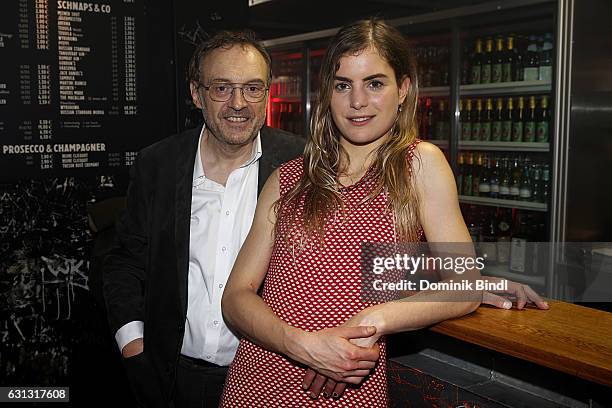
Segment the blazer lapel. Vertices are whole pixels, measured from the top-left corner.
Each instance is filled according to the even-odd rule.
[[[271,137],[269,137],[269,128],[265,126],[261,129],[260,133],[262,148],[262,154],[259,160],[258,187],[258,196],[261,191],[265,183],[270,175],[274,170],[280,164],[277,150],[271,142]]]
[[[201,127],[187,132],[179,138],[176,157],[176,165],[175,228],[175,240],[177,260],[177,268],[179,288],[179,296],[183,313],[186,317],[187,303],[187,291],[188,273],[191,208],[194,164],[198,145],[199,136],[201,131]]]

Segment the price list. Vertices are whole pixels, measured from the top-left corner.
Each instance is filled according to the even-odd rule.
[[[118,169],[132,164],[138,150],[151,142],[142,138],[147,109],[140,106],[144,86],[139,62],[148,47],[142,45],[146,38],[141,28],[145,25],[143,0],[105,0],[83,1],[57,0],[17,0],[0,3],[0,126],[0,181],[58,173],[68,170],[75,174],[73,169]]]

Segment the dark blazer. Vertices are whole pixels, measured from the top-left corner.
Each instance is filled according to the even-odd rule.
[[[169,401],[184,333],[186,316],[191,202],[194,164],[201,127],[169,137],[142,150],[131,168],[126,211],[117,224],[117,241],[104,263],[104,291],[110,327],[113,334],[126,323],[137,320],[144,322],[144,353],[124,360],[136,397],[147,404],[154,398],[163,406],[158,396],[151,396],[151,388],[159,390],[164,401]],[[259,161],[259,192],[273,169],[303,153],[304,139],[287,132],[265,127],[261,131],[262,155]],[[138,397],[142,392],[150,395]]]

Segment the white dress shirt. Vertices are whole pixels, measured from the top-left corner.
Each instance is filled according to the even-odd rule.
[[[238,345],[238,340],[224,322],[221,310],[221,297],[235,260],[252,224],[256,207],[258,188],[258,160],[261,155],[261,142],[259,133],[255,140],[251,157],[239,168],[231,172],[225,186],[219,184],[205,177],[199,146],[202,140],[203,128],[199,139],[194,168],[191,209],[188,286],[188,302],[186,322],[181,354],[223,366],[229,365],[233,359]],[[115,335],[120,351],[128,343],[137,338],[143,337],[144,322],[134,321],[122,326]]]

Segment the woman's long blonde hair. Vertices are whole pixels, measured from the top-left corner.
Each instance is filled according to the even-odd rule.
[[[278,221],[283,216],[283,223],[278,222],[276,231],[286,243],[297,229],[310,237],[323,238],[325,219],[336,211],[343,209],[338,178],[343,169],[341,163],[348,163],[348,155],[340,143],[338,130],[333,120],[330,107],[335,74],[339,68],[339,61],[344,56],[357,54],[369,48],[374,49],[394,70],[398,88],[406,77],[411,81],[406,98],[399,108],[396,120],[385,143],[377,149],[372,171],[378,185],[369,196],[369,200],[384,192],[388,194],[389,210],[393,212],[398,239],[412,241],[418,238],[419,225],[418,218],[418,201],[408,156],[408,149],[415,140],[417,132],[416,115],[418,92],[418,80],[410,46],[400,31],[379,20],[371,19],[353,23],[344,27],[332,38],[322,63],[320,74],[321,86],[311,122],[311,135],[307,141],[304,154],[303,174],[299,182],[278,200],[275,207]],[[297,211],[303,202],[303,212]],[[281,229],[280,224],[286,225]]]

